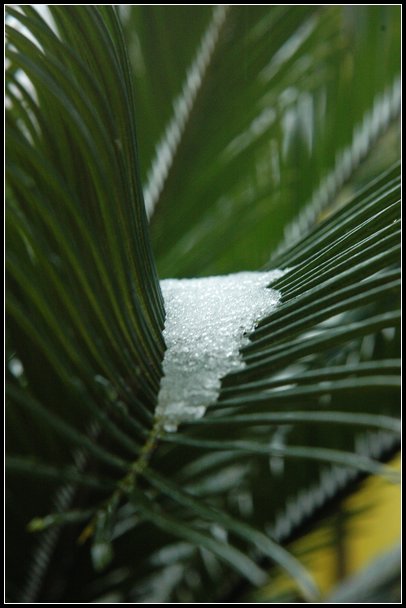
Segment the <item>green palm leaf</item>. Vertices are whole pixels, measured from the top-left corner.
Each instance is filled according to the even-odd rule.
[[[281,565],[295,581],[302,597],[314,601],[318,593],[310,576],[284,545],[306,520],[363,474],[374,473],[396,482],[397,476],[384,460],[399,448],[400,173],[396,143],[399,102],[399,28],[397,7],[135,7],[119,9],[101,6],[53,6],[45,19],[30,5],[7,9],[7,294],[8,590],[10,601],[214,601],[234,597],[244,580],[262,586],[271,562]],[[244,368],[223,378],[220,396],[201,419],[181,425],[177,433],[165,433],[155,411],[162,372],[164,307],[155,263],[161,276],[203,275],[259,267],[288,269],[272,286],[281,292],[281,303],[270,317],[263,319],[242,351]],[[367,79],[371,48],[379,59]],[[376,143],[387,152],[376,157]]]

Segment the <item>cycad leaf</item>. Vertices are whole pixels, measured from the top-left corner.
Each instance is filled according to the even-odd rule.
[[[396,11],[380,12],[376,6],[367,10],[355,8],[279,7],[231,7],[227,14],[203,80],[202,88],[193,105],[192,116],[169,161],[163,152],[161,165],[166,175],[151,222],[152,238],[162,276],[192,276],[198,274],[217,274],[264,265],[274,247],[280,243],[284,227],[305,206],[305,211],[287,232],[288,245],[316,222],[324,208],[335,203],[353,177],[354,172],[398,114],[400,97],[398,52],[394,51],[398,29]],[[382,169],[396,159],[396,147],[389,145],[377,166]],[[384,75],[381,60],[371,64],[366,50],[373,41],[385,63]],[[242,66],[234,58],[243,57]],[[233,221],[238,213],[238,225]]]
[[[160,331],[163,317],[162,301],[149,242],[138,169],[131,80],[122,35],[113,9],[52,9],[57,34],[28,6],[22,13],[10,8],[10,14],[36,36],[38,47],[15,29],[9,28],[9,60],[17,76],[23,70],[32,83],[32,91],[26,91],[23,99],[14,99],[8,112],[8,176],[11,189],[9,223],[10,317],[18,323],[25,316],[26,330],[45,356],[53,349],[62,359],[60,363],[51,356],[47,364],[63,369],[93,392],[98,391],[101,382],[139,411],[144,420],[157,389],[163,345]],[[35,130],[35,141],[23,127],[23,119]],[[19,357],[24,361],[24,351],[21,347]],[[31,106],[25,105],[25,98],[29,98]]]
[[[176,9],[178,27],[164,35],[171,10],[166,7],[131,7],[125,26],[138,85],[134,95],[129,59],[115,7],[51,5],[52,22],[39,16],[32,4],[9,9],[8,41],[7,174],[8,384],[7,397],[10,534],[9,595],[17,601],[101,601],[113,592],[116,601],[146,601],[152,585],[160,585],[162,601],[224,601],[238,589],[242,578],[261,585],[270,562],[282,563],[308,598],[316,595],[307,575],[280,544],[361,472],[381,473],[393,479],[392,471],[381,462],[399,447],[400,169],[391,163],[395,148],[354,180],[335,213],[330,206],[398,112],[396,8],[382,10],[388,33],[377,38],[379,8],[305,7],[201,7]],[[202,420],[182,425],[177,433],[165,433],[154,413],[162,372],[164,311],[142,194],[134,115],[140,123],[143,185],[155,191],[156,207],[149,225],[161,275],[194,275],[266,265],[288,221],[310,200],[290,242],[274,252],[270,266],[287,270],[272,286],[281,292],[281,303],[271,316],[262,320],[242,353],[244,368],[223,378],[221,394]],[[353,93],[353,85],[365,71],[371,48],[386,57],[384,70],[377,60],[374,75]],[[161,84],[156,55],[168,67],[167,82]],[[185,22],[192,13],[196,20],[182,38]],[[25,529],[43,531],[38,542]],[[353,32],[352,17],[364,26]],[[168,56],[154,42],[162,38]]]
[[[7,24],[8,52],[7,166],[8,190],[7,231],[8,327],[10,369],[22,368],[23,376],[10,374],[8,450],[19,455],[9,461],[10,470],[28,475],[39,474],[47,480],[85,482],[89,477],[82,471],[90,466],[88,456],[111,460],[106,472],[108,478],[118,479],[115,463],[126,469],[138,451],[144,427],[148,427],[159,382],[163,343],[161,332],[164,312],[149,240],[139,174],[135,134],[133,93],[127,54],[114,8],[52,7],[52,27],[29,5],[17,10],[10,8]],[[18,527],[26,525],[32,516],[32,504],[27,504],[19,515]],[[24,504],[25,485],[11,483],[15,500]],[[49,505],[48,492],[36,506],[38,515],[55,508]],[[18,583],[20,597],[36,587],[27,581],[27,587]],[[81,443],[80,459],[67,446]],[[76,473],[62,467],[73,462],[78,469]],[[58,432],[58,441],[49,430],[49,425]],[[90,427],[97,420],[97,432]],[[20,573],[11,570],[12,578]]]

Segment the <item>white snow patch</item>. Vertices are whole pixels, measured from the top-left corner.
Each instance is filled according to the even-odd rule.
[[[275,270],[267,272],[242,272],[228,275],[194,279],[168,279],[160,282],[165,303],[166,315],[165,329],[163,333],[167,348],[163,363],[163,376],[158,397],[156,416],[167,432],[175,432],[180,423],[201,418],[210,404],[216,401],[220,391],[222,377],[229,373],[246,367],[239,350],[249,342],[249,335],[260,320],[273,312],[279,302],[281,295],[277,290],[268,287],[270,283],[284,275],[286,271]]]

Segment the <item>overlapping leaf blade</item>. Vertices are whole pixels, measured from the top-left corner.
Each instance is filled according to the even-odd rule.
[[[21,9],[9,8],[7,27],[8,80],[7,139],[7,287],[9,379],[9,430],[10,470],[28,476],[35,474],[60,482],[92,480],[93,458],[105,460],[109,480],[104,493],[123,475],[116,467],[126,470],[138,453],[145,431],[149,429],[160,377],[160,362],[164,347],[162,338],[163,306],[150,244],[139,174],[135,132],[132,82],[122,34],[114,9],[102,7],[52,7],[52,21],[43,19],[29,4]],[[47,491],[35,507],[34,492],[33,501],[25,505],[14,524],[22,529],[30,521],[34,508],[38,515],[53,509]],[[10,491],[16,501],[24,504],[25,485],[11,474]],[[11,566],[12,577],[26,574]],[[80,456],[70,448],[80,443]],[[20,582],[19,598],[24,596],[24,585]],[[72,464],[80,471],[65,469]],[[58,432],[55,440],[50,428]],[[11,515],[10,530],[15,522]]]

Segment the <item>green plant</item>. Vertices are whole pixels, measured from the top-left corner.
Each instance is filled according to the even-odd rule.
[[[200,601],[224,601],[237,594],[242,578],[257,586],[264,583],[270,563],[280,563],[296,581],[302,598],[313,599],[318,595],[306,570],[283,546],[306,519],[362,473],[395,476],[383,462],[399,448],[399,368],[400,218],[397,114],[399,109],[399,7],[133,7],[119,19],[115,7],[50,5],[51,25],[30,5],[9,9],[7,84],[7,287],[8,597],[13,601]],[[181,426],[176,433],[164,433],[153,417],[162,373],[164,308],[158,277],[209,275],[261,267],[291,269],[272,286],[281,291],[282,301],[275,313],[260,323],[243,353],[246,368],[224,378],[220,397],[201,420]]]

